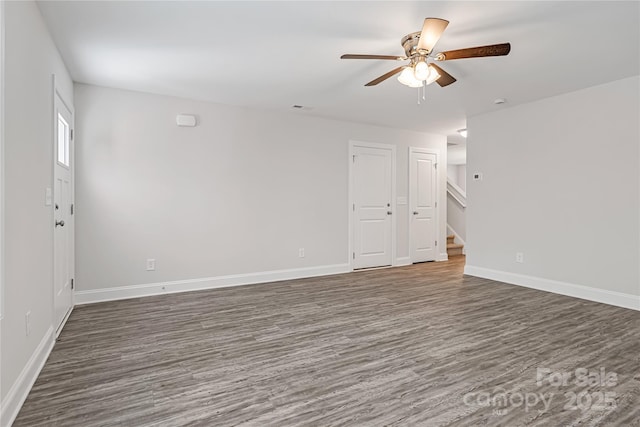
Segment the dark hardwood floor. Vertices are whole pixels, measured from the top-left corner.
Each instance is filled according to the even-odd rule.
[[[17,419],[14,426],[233,426],[337,426],[640,426],[640,312],[590,302],[462,275],[463,256],[450,261],[275,283],[135,299],[76,307]]]

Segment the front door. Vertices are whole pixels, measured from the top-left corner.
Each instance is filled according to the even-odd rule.
[[[54,120],[55,124],[54,145],[55,160],[54,165],[54,219],[54,316],[55,324],[58,330],[71,310],[73,302],[72,295],[73,260],[73,190],[72,179],[73,143],[72,139],[73,119],[73,114],[56,93]]]
[[[391,149],[377,148],[362,146],[354,146],[352,151],[353,219],[353,249],[353,269],[387,266],[392,265],[392,181],[393,157]]]
[[[410,222],[411,262],[417,262],[432,261],[436,259],[437,251],[436,243],[437,237],[436,204],[436,154],[414,149],[410,150],[410,204],[411,214]]]

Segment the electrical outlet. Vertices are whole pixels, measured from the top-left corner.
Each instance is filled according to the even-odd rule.
[[[517,252],[516,255],[516,262],[519,263],[523,263],[524,261],[524,254],[521,252]]]
[[[147,259],[146,262],[146,270],[149,271],[154,271],[156,267],[156,260],[154,259]]]
[[[304,248],[300,248],[299,251],[299,256],[300,258],[304,258],[305,256],[305,250]]]
[[[27,311],[25,315],[25,328],[26,336],[29,336],[31,332],[31,325],[30,321],[31,311]]]

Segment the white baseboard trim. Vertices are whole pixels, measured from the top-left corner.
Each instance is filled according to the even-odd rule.
[[[394,266],[407,266],[412,264],[411,258],[409,257],[400,257],[402,258],[397,258],[395,263]]]
[[[587,300],[640,311],[640,296],[595,288],[586,286],[552,280],[537,277],[466,265],[464,270],[464,274],[477,277],[489,279],[539,290],[563,295]]]
[[[74,302],[74,304],[69,310],[66,314],[63,320],[55,332],[55,336],[54,339],[57,339],[67,322],[72,312],[75,305],[75,298],[72,297]]]
[[[445,252],[439,254],[436,260],[436,262],[444,261],[448,261],[448,254]]]
[[[454,235],[456,240],[461,244],[464,245],[462,249],[462,253],[466,255],[466,244],[465,240],[461,238],[459,234],[448,224],[447,225],[447,231]]]
[[[97,290],[75,291],[75,301],[78,305],[101,302],[174,293],[255,284],[321,276],[345,273],[352,271],[350,264],[340,264],[302,268],[223,276],[163,282],[107,288]]]
[[[51,352],[55,343],[54,336],[54,328],[50,327],[29,359],[27,363],[3,400],[0,404],[0,425],[4,427],[11,426],[15,420],[31,389]]]

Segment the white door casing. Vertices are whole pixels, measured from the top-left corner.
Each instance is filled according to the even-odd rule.
[[[411,263],[437,260],[437,240],[438,232],[437,209],[437,153],[430,150],[411,147],[409,155],[410,168],[409,190],[410,208],[409,212],[410,248]]]
[[[351,227],[352,231],[351,240],[351,261],[353,269],[379,267],[392,265],[395,257],[395,223],[393,214],[395,193],[395,147],[383,144],[363,143],[352,143],[350,152],[351,198]]]
[[[74,251],[73,186],[73,166],[74,156],[72,132],[73,128],[73,113],[71,109],[55,90],[54,109],[54,174],[53,197],[54,245],[54,277],[53,281],[54,291],[54,324],[59,333],[60,329],[73,306],[72,286]]]

